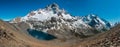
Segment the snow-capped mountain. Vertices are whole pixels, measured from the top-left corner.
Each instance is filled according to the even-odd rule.
[[[92,27],[100,30],[106,28],[106,29],[110,29],[110,27],[112,27],[110,23],[107,21],[98,17],[97,15],[91,14],[90,15],[84,16],[83,15],[82,19],[84,22]]]
[[[30,27],[30,29],[38,30],[39,31],[43,31],[43,32],[51,34],[60,38],[67,38],[69,37],[67,36],[72,37],[71,34],[75,33],[76,35],[76,33],[80,35],[90,35],[96,33],[96,29],[97,30],[109,29],[111,26],[111,24],[105,20],[102,19],[97,16],[92,14],[92,15],[85,16],[81,17],[77,16],[73,17],[75,16],[71,16],[71,14],[67,13],[64,9],[60,9],[58,5],[54,3],[50,5],[49,5],[43,9],[39,9],[35,11],[33,11],[29,13],[25,16],[20,18],[16,18],[11,21],[11,23],[18,23],[23,22],[27,23]]]
[[[31,12],[26,15],[27,16],[21,17],[21,18],[20,22],[33,21],[37,21],[46,22],[51,20],[55,21],[56,19],[56,22],[61,24],[63,23],[69,26],[73,26],[76,27],[82,25],[80,26],[84,26],[82,28],[90,27],[90,26],[86,24],[81,20],[83,19],[79,19],[77,18],[72,16],[63,9],[59,9],[59,6],[57,4],[53,3],[54,4],[49,5],[46,7],[44,8],[46,9],[41,9],[34,11]],[[17,22],[15,19],[12,21],[16,22],[15,21]],[[61,22],[59,22],[59,21],[60,21]]]
[[[48,5],[45,9],[41,9],[34,11],[31,12],[24,17],[22,17],[22,21],[30,20],[43,21],[50,20],[52,16],[53,17],[65,19],[72,19],[73,17],[69,14],[67,14],[64,10],[63,8],[62,10],[58,8],[60,7],[56,4],[54,3],[50,5]]]

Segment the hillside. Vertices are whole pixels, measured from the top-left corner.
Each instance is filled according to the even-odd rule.
[[[51,40],[47,41],[49,40],[39,40],[33,37],[29,34],[26,33],[29,33],[24,31],[26,30],[21,30],[23,27],[17,26],[22,24],[20,24],[16,25],[18,24],[13,24],[0,20],[0,47],[74,47],[76,44],[76,42],[79,42],[79,39],[72,39],[72,38],[69,40],[59,39]],[[26,25],[27,27],[26,23],[24,26]]]
[[[82,46],[80,47],[120,47],[120,24],[117,25],[108,31],[107,32],[101,33],[97,35],[86,39],[78,45],[80,46],[78,47]]]
[[[8,23],[1,20],[0,21],[0,47],[49,47],[47,46],[42,42],[44,41],[38,41],[37,39],[33,38],[25,33],[24,33],[17,28],[16,28],[12,25]],[[46,44],[47,44],[47,43],[46,42]]]

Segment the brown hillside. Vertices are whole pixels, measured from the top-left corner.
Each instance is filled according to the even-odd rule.
[[[39,40],[36,39],[25,33],[23,29],[23,31],[19,29],[23,28],[25,27],[20,26],[22,27],[18,27],[18,25],[14,25],[3,21],[1,19],[0,22],[0,47],[74,47],[74,45],[76,45],[77,40],[73,40],[69,41],[71,40],[67,41],[57,40],[57,39],[49,41]]]
[[[16,28],[10,24],[1,20],[0,21],[0,47],[49,47],[45,45],[48,43],[44,43],[41,41],[39,41],[35,39],[30,36],[27,35]]]
[[[108,31],[97,35],[90,38],[85,39],[84,41],[79,44],[79,47],[120,47],[120,25],[118,25],[112,28],[112,29]]]

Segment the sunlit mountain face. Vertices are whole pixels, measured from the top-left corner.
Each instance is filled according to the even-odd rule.
[[[2,0],[0,5],[2,6],[1,9],[5,11],[0,11],[1,12],[0,21],[0,47],[118,47],[120,46],[119,41],[119,33],[120,23],[115,21],[120,21],[118,20],[119,18],[117,13],[119,10],[117,3],[116,1],[108,1],[107,2],[103,0],[99,1],[93,0],[90,1],[86,0],[65,0],[33,0],[35,1],[29,0],[21,0],[21,3],[20,0],[14,0],[10,1],[8,0],[4,0],[3,2]],[[116,9],[111,8],[110,6],[114,7],[115,8],[116,6]],[[113,14],[115,15],[117,16],[113,16]],[[110,5],[111,3],[113,5]],[[113,23],[117,22],[116,23],[116,24]],[[17,16],[20,15],[22,16]],[[112,20],[115,19],[117,20]],[[102,5],[101,3],[102,1]]]

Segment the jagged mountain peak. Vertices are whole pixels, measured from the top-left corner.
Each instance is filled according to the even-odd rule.
[[[90,14],[86,16],[92,18],[97,18],[98,16],[94,14]]]
[[[56,14],[57,13],[61,13],[61,9],[59,9],[59,7],[56,3],[52,3],[54,4],[51,4],[45,7],[47,8],[44,8],[48,11],[52,11]]]
[[[53,17],[67,19],[72,19],[73,18],[70,14],[66,13],[67,12],[63,9],[59,9],[59,6],[55,3],[52,4],[48,5],[46,8],[37,10],[35,11],[33,11],[29,13],[24,17],[22,17],[22,21],[25,21],[31,19],[29,20],[34,20],[41,21],[50,20],[52,16]]]
[[[58,4],[54,3],[49,5],[45,8],[49,8],[47,9],[51,8],[49,9],[55,9],[59,8]]]
[[[100,29],[106,28],[109,29],[112,25],[107,21],[101,18],[94,14],[90,14],[86,16],[81,17],[83,18],[81,19],[87,24],[95,28]]]
[[[63,9],[65,8],[61,9],[60,9],[58,4],[54,3],[51,4],[46,6],[45,9],[48,11],[53,11],[55,13],[53,14],[58,14],[58,15],[62,13],[67,14],[69,14]]]

